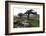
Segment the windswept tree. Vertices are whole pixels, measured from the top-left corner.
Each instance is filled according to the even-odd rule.
[[[34,12],[31,14],[36,15],[37,15],[37,12]]]
[[[32,10],[28,10],[24,13],[29,15],[26,16],[28,17],[27,18],[29,21],[29,16],[32,12],[34,10],[30,9]]]
[[[19,18],[22,18],[23,14],[24,13],[20,13],[17,15],[21,17]]]
[[[29,10],[27,10],[25,14],[29,14],[27,16],[28,21],[29,19],[30,14],[37,15],[37,13],[32,11],[35,11],[32,9]]]

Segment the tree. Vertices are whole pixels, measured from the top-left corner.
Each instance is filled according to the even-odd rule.
[[[36,15],[37,15],[37,12],[34,12],[31,14]]]
[[[25,14],[29,14],[27,16],[28,21],[29,20],[29,16],[32,12],[34,10],[30,9],[32,10],[27,10]]]
[[[35,11],[32,9],[29,10],[27,10],[25,14],[29,14],[27,16],[28,21],[29,19],[30,14],[37,15],[37,13],[32,11]]]
[[[24,13],[20,13],[17,15],[21,17],[19,18],[22,18],[23,14]]]

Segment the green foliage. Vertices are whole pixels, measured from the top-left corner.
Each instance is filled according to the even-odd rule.
[[[35,20],[31,21],[30,19],[30,23],[32,24],[32,27],[39,27],[39,20]]]

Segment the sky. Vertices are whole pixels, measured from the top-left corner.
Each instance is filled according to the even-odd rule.
[[[13,11],[13,15],[15,16],[16,15],[17,17],[18,13],[25,13],[26,11],[31,9],[32,8],[23,8],[15,7]],[[37,8],[32,9],[35,11],[32,12],[37,12],[37,14],[40,14],[40,10],[41,9]]]

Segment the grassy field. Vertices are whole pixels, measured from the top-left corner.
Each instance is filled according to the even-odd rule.
[[[23,24],[22,22],[27,23],[31,24],[29,26],[31,25],[31,27],[39,27],[39,20],[35,19],[28,19],[30,20],[24,19],[16,19],[16,22],[18,26],[20,23]],[[26,22],[24,21],[27,20]]]
[[[20,17],[17,17],[16,19],[14,19],[14,22],[15,22],[14,24],[15,24],[15,26],[17,26],[17,27],[26,27],[26,25],[30,27],[39,27],[39,17],[36,17],[36,18],[32,18],[31,17],[28,19],[27,18],[20,18]],[[28,23],[28,25],[26,24],[25,23]],[[16,22],[15,21],[16,20]],[[24,23],[24,24],[23,23]],[[25,25],[25,26],[24,26]]]
[[[39,27],[39,20],[33,19],[35,20],[31,19],[27,21],[31,24],[32,24],[32,27]]]

